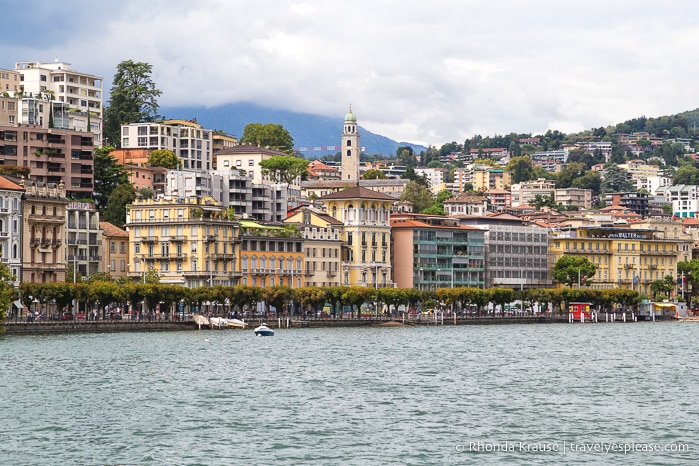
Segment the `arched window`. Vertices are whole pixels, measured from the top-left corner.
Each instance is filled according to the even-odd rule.
[[[265,256],[264,256],[260,258],[260,268],[262,269],[266,269],[267,261]]]
[[[346,143],[347,148],[348,147],[351,147],[352,143],[352,142],[349,138]]]
[[[291,257],[289,257],[287,261],[288,269],[293,270],[293,258]]]
[[[346,152],[346,154],[348,157],[351,156],[351,150],[348,149]]]

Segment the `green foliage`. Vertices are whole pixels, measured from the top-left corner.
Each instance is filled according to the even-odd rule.
[[[18,178],[24,177],[27,178],[30,173],[30,168],[21,166],[11,165],[6,165],[2,164],[4,165],[0,165],[0,175],[4,175],[11,176]]]
[[[118,164],[116,159],[109,154],[115,149],[109,146],[94,149],[94,198],[98,209],[103,212],[113,191],[119,186],[129,183],[128,175],[123,166]]]
[[[111,223],[122,229],[126,221],[126,206],[134,202],[136,198],[136,193],[132,185],[128,183],[120,185],[113,190],[108,200],[107,205],[104,211],[103,220]]]
[[[690,185],[695,185],[699,184],[699,168],[697,168],[693,165],[683,165],[676,170],[673,179],[673,185],[679,185],[683,184]]]
[[[176,156],[173,151],[166,149],[153,150],[148,159],[148,164],[152,167],[159,167],[169,169],[177,169],[181,168],[182,162]]]
[[[386,179],[386,176],[383,171],[376,169],[370,169],[363,173],[362,178],[363,179],[368,179],[366,180],[375,179]]]
[[[154,199],[156,194],[153,188],[149,187],[144,187],[139,189],[137,193],[137,197],[139,197],[143,199]]]
[[[417,174],[412,166],[407,166],[405,173],[400,177],[403,179],[407,179],[413,181],[426,187],[429,187],[429,183],[425,175],[421,175],[423,176]]]
[[[525,155],[526,156],[520,156],[512,157],[506,167],[506,170],[511,173],[512,183],[518,183],[534,179],[534,171],[532,161],[530,157]]]
[[[655,280],[651,283],[650,288],[653,295],[653,300],[659,294],[666,298],[670,297],[671,294],[674,289],[676,284],[674,279],[670,274],[662,279]]]
[[[6,312],[10,307],[12,302],[17,298],[17,294],[14,288],[14,282],[16,277],[12,274],[11,270],[4,264],[0,263],[0,334],[4,332],[3,324],[6,317]]]
[[[268,176],[277,182],[285,182],[291,184],[294,180],[307,174],[309,162],[308,159],[291,156],[273,156],[268,159],[260,161],[259,164],[262,169],[261,172],[264,176]]]
[[[611,165],[605,169],[604,178],[601,184],[600,190],[605,193],[624,192],[631,192],[635,191],[635,187],[633,183],[629,178],[629,175],[627,171],[615,165]]]
[[[401,201],[408,201],[413,203],[413,212],[421,212],[430,207],[433,203],[433,199],[431,194],[425,186],[414,181],[410,181],[406,185],[400,198]]]
[[[239,143],[256,145],[262,147],[267,147],[292,154],[294,142],[290,134],[282,125],[272,124],[250,123],[244,129],[242,136]]]
[[[589,279],[595,275],[596,271],[596,266],[586,258],[581,256],[563,255],[557,260],[552,273],[553,278],[559,282],[571,286],[579,280],[581,285],[587,284]]]
[[[151,78],[152,64],[127,60],[118,64],[110,94],[109,106],[105,108],[104,123],[104,135],[110,143],[120,148],[121,138],[121,125],[138,122],[149,121],[154,121],[159,118],[157,98],[161,95],[161,91],[157,89]]]

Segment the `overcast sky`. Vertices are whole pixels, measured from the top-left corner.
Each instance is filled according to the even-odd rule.
[[[215,106],[225,103],[245,101],[275,108],[342,118],[350,103],[361,125],[373,132],[401,141],[440,146],[449,141],[461,142],[475,134],[540,133],[553,129],[568,132],[609,125],[640,116],[661,116],[697,108],[696,84],[699,73],[699,1],[579,0],[434,0],[430,1],[332,0],[287,1],[281,0],[138,0],[103,1],[67,0],[0,0],[5,21],[0,36],[0,68],[13,68],[16,61],[65,61],[77,70],[103,77],[106,98],[118,63],[128,59],[153,64],[153,79],[161,91],[160,106],[198,105]]]

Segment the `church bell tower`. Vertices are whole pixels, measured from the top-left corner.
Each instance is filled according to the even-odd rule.
[[[360,136],[357,130],[358,128],[356,116],[352,112],[351,105],[349,111],[344,120],[344,130],[342,136],[341,150],[342,158],[341,166],[342,181],[358,181],[360,177],[359,175],[360,157]]]

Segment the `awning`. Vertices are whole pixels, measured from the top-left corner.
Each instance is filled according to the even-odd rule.
[[[20,300],[17,300],[13,302],[13,305],[18,309],[23,309],[24,307],[21,302]]]
[[[675,304],[671,303],[655,303],[655,306],[661,308],[675,308]]]

